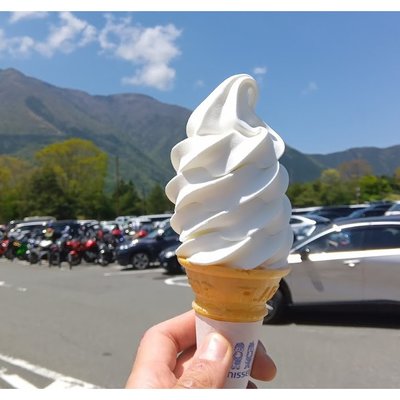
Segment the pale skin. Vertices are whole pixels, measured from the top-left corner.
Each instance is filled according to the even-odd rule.
[[[222,335],[215,333],[208,335],[201,346],[196,351],[195,338],[195,317],[193,311],[189,311],[154,326],[147,330],[142,339],[138,348],[132,370],[126,384],[126,388],[223,388],[229,368],[232,363],[232,347]],[[272,359],[268,356],[262,343],[258,342],[251,374],[252,379],[264,381],[271,381],[276,376],[276,367]],[[247,388],[256,388],[255,384],[250,381]]]

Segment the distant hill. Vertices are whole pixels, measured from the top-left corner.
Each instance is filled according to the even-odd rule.
[[[321,155],[315,154],[309,156],[326,168],[336,168],[342,163],[357,159],[364,159],[369,163],[373,170],[375,175],[381,175],[392,176],[397,167],[400,167],[400,145],[398,145],[385,148],[369,147],[357,148],[353,148],[345,151],[337,152],[325,155]]]
[[[150,97],[139,94],[124,94],[105,96],[92,96],[82,91],[59,88],[36,79],[28,77],[14,69],[0,70],[0,153],[31,157],[36,150],[46,145],[73,137],[78,137],[91,140],[110,156],[110,176],[114,174],[115,164],[114,160],[118,155],[122,179],[131,179],[140,187],[148,187],[151,182],[164,183],[174,174],[168,157],[172,146],[185,137],[185,124],[191,112],[184,108],[172,105],[164,104]]]
[[[46,145],[75,137],[91,140],[110,156],[110,162],[108,184],[112,185],[115,180],[116,160],[118,156],[120,175],[125,180],[130,179],[142,190],[147,190],[154,181],[164,186],[174,174],[170,161],[170,152],[172,147],[185,137],[186,122],[192,111],[185,108],[160,102],[153,98],[140,94],[131,93],[103,96],[94,96],[82,91],[60,88],[34,78],[29,77],[14,69],[0,70],[0,153],[31,158],[36,151]],[[328,155],[306,155],[288,146],[281,160],[288,170],[292,182],[302,182],[316,179],[324,168],[334,167],[343,160],[360,155],[364,155],[373,168],[382,171],[388,161],[385,172],[391,174],[397,166],[395,161],[400,159],[400,146],[388,149],[378,149],[364,148]]]

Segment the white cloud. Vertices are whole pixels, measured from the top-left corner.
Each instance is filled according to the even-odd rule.
[[[10,54],[17,56],[28,56],[30,53],[35,43],[35,42],[31,37],[27,36],[21,36],[23,37],[19,37],[13,38],[9,40],[10,46]]]
[[[6,33],[2,30],[0,36],[0,52],[15,57],[28,56],[34,51],[46,57],[52,57],[56,52],[69,53],[96,40],[96,28],[83,20],[79,19],[69,12],[63,12],[58,14],[58,25],[51,25],[47,37],[43,40],[35,39],[30,36],[21,36],[7,37]],[[33,17],[39,18],[39,14],[42,18],[45,13],[37,13],[19,12],[12,14],[10,21],[14,22]]]
[[[1,29],[0,30],[0,54],[2,51],[6,51],[7,47],[6,38],[4,31]]]
[[[143,85],[152,87],[156,88],[160,90],[166,90],[170,88],[174,79],[176,74],[175,70],[162,63],[151,63],[137,70],[134,76],[130,77],[126,77],[122,79],[122,82],[126,84],[137,85]]]
[[[25,57],[29,55],[34,46],[34,41],[30,36],[7,37],[4,30],[0,29],[0,54],[3,53],[13,57]]]
[[[265,75],[267,72],[267,67],[263,66],[264,67],[256,67],[253,69],[253,73],[256,75]]]
[[[138,25],[133,25],[130,18],[122,18],[117,20],[110,15],[106,15],[106,24],[99,34],[99,43],[103,52],[109,53],[116,57],[138,66],[134,75],[130,77],[123,78],[123,83],[134,85],[144,85],[156,88],[162,90],[166,90],[171,87],[176,74],[174,69],[170,67],[170,63],[176,56],[180,55],[180,51],[175,42],[177,38],[181,35],[181,31],[171,24],[146,28]]]
[[[90,43],[96,39],[96,28],[85,21],[78,18],[69,12],[63,12],[59,14],[60,23],[56,26],[52,25],[50,28],[50,32],[45,41],[36,43],[35,48],[40,54],[51,58],[55,52],[70,53],[80,47],[83,47]]]
[[[9,22],[13,24],[22,20],[33,19],[39,19],[47,17],[48,13],[46,12],[39,12],[23,11],[20,11],[16,12],[12,12],[10,18],[9,17]]]
[[[302,95],[308,95],[318,90],[319,89],[315,81],[310,81],[307,85],[302,91]]]
[[[46,34],[40,38],[36,38],[29,36],[20,36],[8,37],[5,31],[0,28],[0,54],[15,57],[28,56],[35,52],[45,57],[51,58],[57,53],[69,54],[95,41],[100,47],[100,55],[108,54],[116,58],[131,63],[135,68],[133,75],[122,79],[123,83],[131,85],[143,85],[156,88],[160,90],[166,90],[172,87],[176,74],[175,69],[170,66],[172,60],[181,54],[176,42],[182,32],[172,24],[147,27],[133,24],[130,17],[116,18],[109,14],[105,15],[105,25],[99,30],[86,21],[77,17],[72,12],[60,12],[55,15],[56,22],[50,25]],[[10,24],[29,19],[46,17],[47,13],[23,12],[15,12],[10,15]]]

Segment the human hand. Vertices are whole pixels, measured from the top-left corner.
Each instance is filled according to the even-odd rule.
[[[190,311],[151,327],[145,334],[138,348],[134,364],[125,388],[223,388],[227,375],[232,363],[232,346],[221,334],[215,333],[208,334],[200,347],[196,351],[195,316],[194,311]],[[272,380],[276,374],[276,367],[273,361],[266,353],[264,346],[258,341],[251,373],[251,377],[258,380],[267,381]],[[253,382],[249,382],[248,388],[257,388]]]

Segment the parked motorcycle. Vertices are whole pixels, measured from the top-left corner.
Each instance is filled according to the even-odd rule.
[[[52,242],[48,249],[48,263],[49,267],[56,265],[60,267],[63,261],[69,261],[67,256],[69,251],[69,247],[67,244],[71,236],[67,233],[63,233],[57,232],[57,234],[52,237]]]
[[[82,259],[82,255],[85,249],[85,245],[84,244],[79,237],[75,237],[70,239],[66,242],[67,260],[70,269],[72,269],[72,267],[80,264]]]
[[[98,258],[97,259],[97,263],[102,266],[106,266],[110,263],[113,263],[115,260],[115,247],[112,243],[108,243],[103,241],[98,244],[99,250]]]
[[[95,237],[90,237],[84,241],[84,249],[83,256],[84,260],[88,263],[93,263],[97,260],[99,252],[99,247],[97,241]]]
[[[22,260],[26,259],[26,253],[28,248],[27,244],[28,242],[28,238],[24,235],[21,234],[16,237],[10,237],[7,243],[7,248],[4,253],[4,256],[10,260],[14,260],[14,258],[18,258],[18,259]]]
[[[61,245],[59,241],[57,240],[56,242],[52,242],[49,248],[48,253],[48,264],[49,268],[55,265],[61,268],[61,264],[62,260],[61,255]]]
[[[49,249],[53,242],[51,240],[43,238],[38,238],[33,242],[32,242],[30,247],[27,253],[27,259],[30,264],[34,264],[38,263],[40,264],[42,260],[47,259],[48,259]]]
[[[9,244],[10,240],[7,236],[3,236],[3,237],[0,242],[0,257],[4,255],[5,257],[5,254],[7,251]]]

